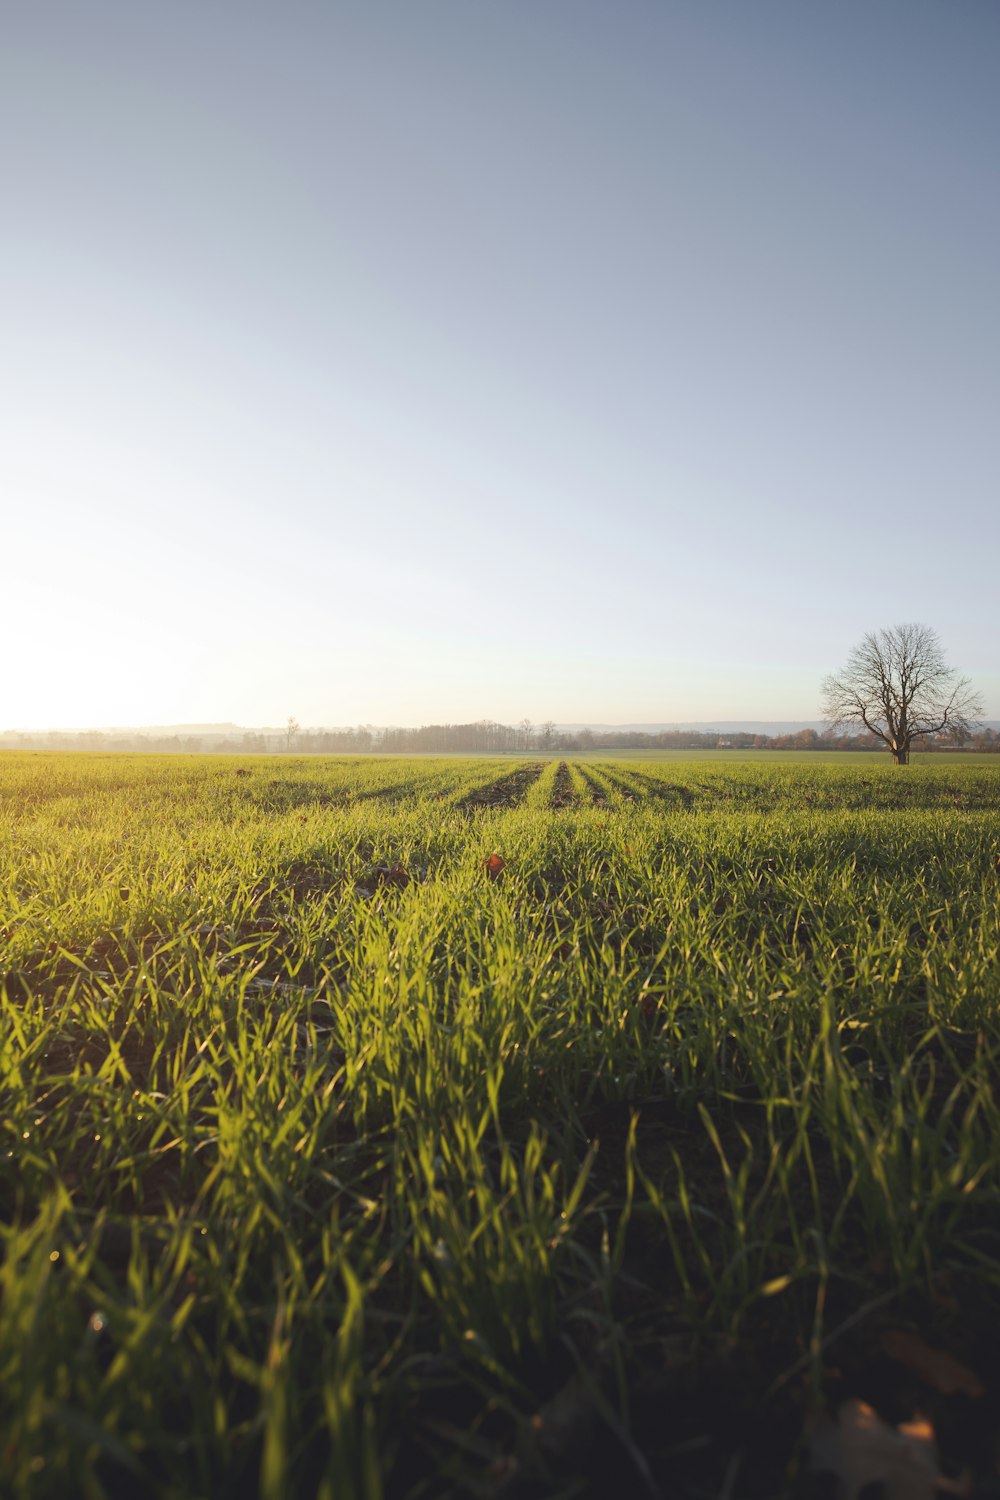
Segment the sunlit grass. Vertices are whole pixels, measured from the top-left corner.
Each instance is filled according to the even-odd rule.
[[[512,776],[513,762],[11,756],[0,758],[0,863],[3,1260],[0,1335],[6,1477],[12,1495],[392,1496],[485,1493],[504,1476],[547,1493],[601,1493],[572,1445],[538,1440],[543,1403],[586,1376],[588,1422],[608,1436],[633,1492],[671,1471],[671,1424],[649,1425],[670,1350],[681,1346],[694,1383],[713,1349],[750,1347],[774,1402],[789,1397],[788,1369],[811,1371],[817,1396],[825,1340],[870,1300],[932,1297],[940,1273],[975,1276],[985,1310],[1000,1306],[1000,1122],[994,1088],[1000,1043],[1000,775],[993,767],[582,762],[567,769],[571,799],[553,810],[557,762],[516,781],[497,806],[469,795]]]

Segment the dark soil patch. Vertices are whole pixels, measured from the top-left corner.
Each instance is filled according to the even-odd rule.
[[[401,863],[397,862],[391,866],[384,863],[373,864],[355,883],[355,891],[360,895],[372,895],[380,888],[405,889],[410,883],[412,875]]]
[[[537,781],[543,769],[543,763],[535,763],[529,766],[521,767],[496,781],[472,792],[455,804],[458,810],[467,813],[489,809],[501,809],[514,807],[522,800],[532,784]]]
[[[606,790],[599,781],[584,768],[578,766],[578,770],[586,784],[591,800],[592,805],[596,807],[605,808],[609,806]]]
[[[556,772],[551,800],[552,809],[568,808],[577,805],[578,799],[568,767],[565,762],[561,762]]]
[[[613,771],[608,768],[602,768],[605,779],[615,792],[626,801],[635,802],[640,800],[640,794],[633,783],[628,779],[624,773]]]
[[[662,1225],[641,1214],[631,1220],[621,1268],[602,1292],[577,1288],[559,1310],[560,1338],[545,1362],[528,1360],[517,1372],[521,1387],[516,1401],[497,1403],[463,1378],[461,1355],[444,1354],[401,1422],[398,1458],[387,1485],[388,1500],[423,1493],[502,1500],[546,1500],[557,1494],[592,1500],[615,1494],[697,1500],[719,1496],[841,1500],[835,1481],[811,1470],[811,1432],[852,1401],[864,1401],[895,1438],[905,1424],[924,1417],[934,1429],[942,1478],[966,1476],[957,1492],[973,1500],[997,1500],[997,1433],[1000,1429],[1000,1295],[970,1264],[938,1275],[931,1285],[899,1290],[877,1266],[860,1224],[857,1251],[823,1289],[809,1276],[748,1308],[736,1336],[727,1336],[682,1295]],[[672,1150],[679,1151],[702,1212],[706,1248],[716,1265],[711,1221],[726,1212],[726,1188],[715,1149],[693,1112],[660,1097],[633,1101],[601,1100],[579,1113],[576,1127],[601,1146],[592,1175],[610,1204],[621,1200],[621,1164],[635,1111],[638,1162],[668,1193]],[[731,1161],[742,1150],[743,1132],[759,1130],[759,1110],[749,1101],[715,1120]],[[838,1189],[818,1138],[813,1147],[825,1197]],[[809,1348],[818,1296],[825,1307],[818,1347]],[[874,1483],[858,1492],[863,1500],[879,1500],[887,1493]],[[709,1282],[700,1301],[710,1312]]]
[[[426,781],[422,778],[416,777],[405,781],[394,783],[388,786],[357,793],[354,799],[356,802],[381,801],[392,803],[411,797],[422,791],[426,791]]]
[[[292,863],[272,877],[262,879],[253,890],[252,896],[257,906],[259,914],[268,915],[276,901],[291,899],[297,901],[320,897],[339,892],[344,888],[345,878],[342,872],[322,863],[300,860]]]
[[[670,783],[640,772],[636,771],[631,773],[635,781],[641,788],[643,795],[662,801],[678,803],[688,810],[694,806],[696,799],[695,795],[690,788],[677,784]]]

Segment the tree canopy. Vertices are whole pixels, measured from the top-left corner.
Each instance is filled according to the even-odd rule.
[[[944,732],[962,739],[974,726],[983,706],[979,697],[972,689],[970,681],[948,665],[937,631],[924,624],[904,624],[867,633],[851,651],[842,671],[827,677],[823,684],[823,709],[831,729],[856,726],[883,740],[897,764],[906,764],[915,739]]]

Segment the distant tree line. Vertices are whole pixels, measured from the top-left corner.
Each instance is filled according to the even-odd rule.
[[[291,719],[286,729],[229,733],[145,734],[133,731],[0,732],[0,749],[219,754],[293,753],[298,754],[458,754],[462,753],[511,754],[617,750],[853,750],[884,752],[881,743],[867,734],[818,732],[812,728],[777,736],[753,733],[680,730],[649,732],[609,729],[560,732],[551,720],[536,726],[526,719],[513,726],[486,719],[474,723],[428,725],[412,728],[365,725],[330,729],[302,729]],[[961,735],[928,735],[920,746],[922,751],[962,750],[1000,753],[1000,733],[989,727]]]
[[[598,731],[586,729],[570,734],[557,734],[552,748],[583,751],[613,749],[654,750],[702,750],[725,749],[751,750],[832,751],[841,750],[883,752],[885,748],[867,734],[819,732],[810,728],[787,734],[771,736],[762,733],[677,730],[653,732],[625,731],[612,729]],[[950,735],[928,736],[920,749],[934,752],[959,749],[981,752],[1000,752],[1000,732],[987,728],[970,734],[963,739]]]

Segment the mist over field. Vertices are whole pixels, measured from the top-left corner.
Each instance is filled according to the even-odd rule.
[[[284,753],[288,754],[537,753],[549,756],[560,753],[617,750],[654,754],[687,751],[702,753],[872,753],[885,748],[880,741],[856,725],[837,733],[821,722],[810,725],[780,723],[696,725],[558,725],[550,720],[536,725],[526,718],[511,726],[485,719],[472,724],[450,723],[413,727],[361,725],[336,728],[303,727],[293,718],[283,726],[246,729],[232,724],[38,731],[0,730],[0,750],[72,750],[234,754]],[[922,740],[920,753],[987,754],[1000,750],[1000,722],[978,722],[973,730],[960,737],[949,731]]]

